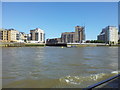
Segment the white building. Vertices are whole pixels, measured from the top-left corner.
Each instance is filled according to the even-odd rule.
[[[31,38],[30,37],[31,43],[44,43],[45,41],[45,35],[44,31],[38,28],[37,28],[33,30],[30,30],[30,34]]]
[[[118,38],[120,42],[120,34],[118,34]]]
[[[26,42],[27,40],[27,34],[26,34],[23,32],[19,32],[18,35],[19,35],[18,38],[18,42]]]
[[[109,42],[109,44],[117,44],[118,42],[118,29],[114,26],[108,26],[107,28],[106,26],[107,34],[107,42]]]
[[[104,28],[100,34],[99,36],[98,34],[98,40],[101,40],[105,42],[105,43],[112,44],[117,44],[118,42],[118,31],[117,27],[113,26],[106,26],[108,27]],[[104,35],[103,36],[103,34],[104,34]]]

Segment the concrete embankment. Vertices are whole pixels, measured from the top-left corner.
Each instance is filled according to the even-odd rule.
[[[26,48],[27,47],[32,46],[45,46],[45,44],[41,43],[43,44],[37,43],[25,43]]]
[[[52,44],[38,43],[0,43],[0,47],[26,47],[39,46],[59,46],[72,47],[91,47],[104,46],[120,46],[120,45],[112,45],[98,44]]]
[[[86,44],[87,45],[83,44],[85,45],[80,44],[76,45],[78,44],[71,44],[73,45],[68,44],[67,47],[96,47],[98,45],[92,45],[88,44],[90,45]]]
[[[2,43],[1,45],[0,43],[0,47],[26,47],[39,46],[45,46],[45,44],[33,43]]]
[[[67,44],[67,47],[96,47],[105,46],[109,47],[110,46],[120,46],[120,45],[112,45],[100,44]]]

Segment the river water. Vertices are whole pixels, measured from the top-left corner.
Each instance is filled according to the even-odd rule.
[[[2,80],[3,88],[84,88],[95,83],[108,78],[117,74],[118,70],[118,47],[89,47],[71,48],[51,47],[5,47],[3,48],[2,49]]]

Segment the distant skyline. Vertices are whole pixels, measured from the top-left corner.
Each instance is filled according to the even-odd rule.
[[[43,29],[44,30],[46,35],[46,39],[49,38],[55,38],[60,37],[61,33],[66,32],[74,32],[75,30],[75,26],[79,25],[80,26],[85,26],[86,40],[93,40],[97,39],[97,35],[101,32],[102,28],[103,28],[109,25],[116,26],[118,26],[118,3],[116,2],[3,2],[2,7],[2,27],[6,29],[13,28],[21,32],[25,32],[26,34],[30,33],[29,30],[37,28]]]

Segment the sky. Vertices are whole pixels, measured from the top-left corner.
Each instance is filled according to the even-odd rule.
[[[118,22],[119,28],[118,29],[120,34],[120,0],[118,3]]]
[[[13,28],[21,32],[25,32],[26,34],[30,33],[29,31],[36,28],[39,28],[45,31],[46,39],[49,38],[57,38],[61,36],[61,33],[66,32],[74,32],[75,30],[75,26],[79,25],[80,26],[85,26],[86,41],[87,40],[95,40],[97,39],[97,35],[101,32],[102,28],[104,28],[109,25],[113,26],[117,26],[118,24],[118,3],[116,2],[2,2],[2,27],[6,29]]]

